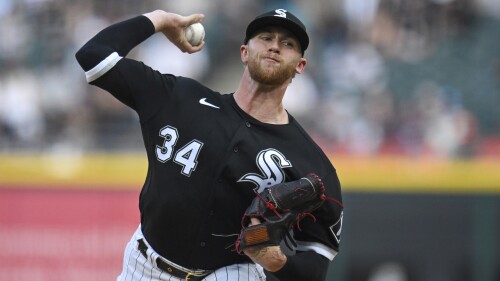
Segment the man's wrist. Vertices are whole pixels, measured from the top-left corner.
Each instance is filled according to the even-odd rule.
[[[252,261],[262,266],[266,270],[270,272],[274,272],[278,271],[285,266],[287,261],[287,257],[281,250],[279,246],[270,246],[266,247],[254,247],[244,250],[244,253],[252,259]]]
[[[166,19],[165,21],[167,14],[168,16],[168,12],[161,10],[157,10],[144,14],[143,15],[149,19],[153,24],[155,29],[155,32],[161,32],[165,27]]]

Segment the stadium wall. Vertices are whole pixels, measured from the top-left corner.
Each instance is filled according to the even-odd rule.
[[[444,161],[424,158],[413,159],[394,157],[360,158],[336,156],[331,158],[337,169],[343,186],[345,209],[341,251],[330,268],[327,280],[346,281],[383,280],[389,276],[400,276],[395,280],[484,281],[500,280],[500,163],[494,159]],[[0,280],[24,281],[29,280],[113,280],[119,272],[124,246],[139,222],[138,195],[146,174],[147,162],[145,156],[136,154],[95,154],[89,155],[0,155],[0,246],[3,250],[0,254]]]

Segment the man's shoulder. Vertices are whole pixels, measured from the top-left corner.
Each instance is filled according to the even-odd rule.
[[[177,88],[182,91],[189,91],[193,93],[199,93],[204,95],[208,94],[220,96],[221,94],[218,92],[212,89],[196,79],[182,76],[174,76],[176,81],[176,88]]]
[[[210,90],[211,90],[210,88],[205,85],[201,82],[193,78],[182,76],[172,76],[175,77],[176,82],[187,86],[194,87],[204,88]],[[167,75],[169,75],[168,73]]]

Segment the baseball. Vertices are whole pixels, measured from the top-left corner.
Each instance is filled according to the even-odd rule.
[[[192,46],[196,46],[200,45],[203,40],[205,36],[205,31],[203,25],[200,23],[194,23],[186,28],[185,31],[185,35],[188,41]]]

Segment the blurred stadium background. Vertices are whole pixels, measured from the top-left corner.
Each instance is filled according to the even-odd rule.
[[[286,107],[304,126],[330,156],[340,175],[346,208],[341,252],[330,268],[328,280],[349,281],[500,281],[500,2],[496,0],[331,0],[297,1],[107,0],[0,0],[0,280],[113,280],[121,269],[122,250],[138,223],[138,193],[146,173],[146,161],[136,115],[108,94],[86,84],[84,75],[74,58],[75,51],[99,30],[114,22],[155,9],[163,9],[183,14],[205,12],[206,49],[194,55],[181,54],[160,35],[156,35],[132,52],[132,56],[162,71],[195,78],[223,93],[230,93],[237,85],[242,69],[238,51],[247,22],[263,10],[286,7],[303,19],[312,38],[306,57],[309,62],[306,73],[295,78],[286,99]]]

